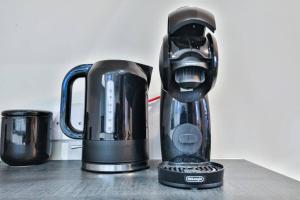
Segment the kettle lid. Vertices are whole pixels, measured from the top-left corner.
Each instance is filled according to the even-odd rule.
[[[52,117],[53,113],[48,111],[40,110],[7,110],[2,112],[2,116],[35,116]]]

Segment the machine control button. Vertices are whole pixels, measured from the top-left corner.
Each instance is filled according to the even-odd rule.
[[[197,143],[197,141],[198,137],[193,134],[187,133],[188,134],[183,134],[179,136],[179,142],[183,144],[192,144]]]
[[[173,133],[172,140],[172,141],[177,149],[182,152],[186,154],[193,154],[198,152],[201,146],[202,142],[202,134],[200,128],[197,126],[189,123],[185,123],[176,127]]]

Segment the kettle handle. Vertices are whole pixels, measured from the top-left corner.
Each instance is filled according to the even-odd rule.
[[[84,64],[75,67],[68,72],[63,81],[62,86],[61,97],[60,118],[60,126],[64,134],[71,138],[76,139],[82,139],[83,137],[83,131],[80,131],[73,127],[71,123],[71,117],[72,89],[74,81],[79,78],[86,78],[89,71],[92,66],[92,64]]]

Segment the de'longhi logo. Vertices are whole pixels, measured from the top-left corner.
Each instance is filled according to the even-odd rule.
[[[203,183],[205,180],[206,179],[202,176],[186,176],[185,179],[186,182],[191,183]]]

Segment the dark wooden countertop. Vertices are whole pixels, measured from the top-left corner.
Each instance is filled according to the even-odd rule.
[[[133,173],[113,174],[98,174],[81,171],[81,161],[51,161],[42,165],[26,167],[10,167],[0,161],[0,199],[41,199],[45,200],[50,199],[73,199],[156,199],[179,199],[224,200],[261,200],[300,200],[300,182],[274,172],[244,160],[216,160],[224,165],[225,169],[225,183],[223,187],[214,189],[204,190],[186,190],[173,188],[162,185],[158,183],[156,167],[159,161],[150,161],[151,169]]]

